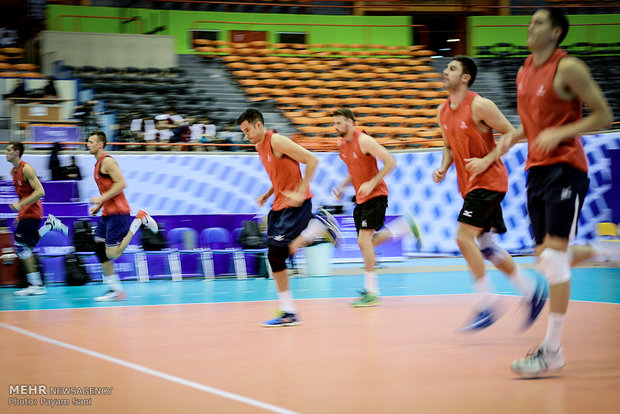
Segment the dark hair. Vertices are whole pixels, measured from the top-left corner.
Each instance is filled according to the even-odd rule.
[[[463,55],[459,55],[452,58],[454,60],[460,62],[464,73],[469,74],[471,78],[468,83],[468,87],[472,86],[476,78],[477,72],[477,66],[473,59]]]
[[[235,124],[239,125],[245,121],[251,124],[255,124],[259,120],[264,126],[264,120],[263,116],[261,112],[254,108],[247,108],[237,119]]]
[[[569,23],[566,16],[561,9],[552,7],[544,7],[539,9],[548,11],[551,24],[554,28],[558,27],[562,30],[556,44],[557,48],[565,38],[568,32],[569,28]]]
[[[10,141],[8,145],[13,147],[13,150],[17,150],[19,154],[19,155],[21,158],[24,152],[24,146],[21,142],[17,141]]]
[[[355,117],[353,113],[350,109],[346,108],[342,108],[335,110],[332,114],[332,116],[337,116],[339,115],[352,120],[355,121]]]
[[[99,130],[95,130],[90,133],[89,137],[94,135],[95,136],[96,136],[98,141],[103,143],[103,147],[104,145],[104,148],[107,143],[107,139],[106,135],[103,131]]]

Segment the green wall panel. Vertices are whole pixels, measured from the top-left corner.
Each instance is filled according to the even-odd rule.
[[[51,5],[46,8],[46,17],[49,30],[110,33],[138,33],[139,25],[135,22],[120,24],[121,20],[84,18],[58,17],[64,15],[78,15],[120,17],[141,17],[145,32],[162,25],[167,29],[157,34],[172,35],[177,37],[177,54],[194,53],[190,46],[190,29],[220,30],[220,40],[229,40],[229,30],[242,30],[267,31],[267,41],[277,42],[277,32],[306,32],[308,43],[382,44],[389,45],[410,45],[412,38],[412,27],[359,27],[305,26],[297,24],[380,25],[411,25],[411,18],[407,16],[334,16],[249,13],[235,13],[184,11],[174,11],[139,9],[128,9],[101,7],[69,6]],[[241,24],[237,22],[279,23],[281,25]],[[197,23],[197,21],[220,21],[232,23]]]

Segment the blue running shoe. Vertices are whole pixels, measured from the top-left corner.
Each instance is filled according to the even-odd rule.
[[[339,229],[336,219],[325,209],[321,208],[314,217],[326,226],[325,236],[330,243],[337,247],[340,242],[342,235]]]
[[[302,322],[297,319],[296,314],[280,311],[277,317],[267,321],[261,323],[262,326],[267,327],[292,326],[300,325]]]
[[[537,283],[533,297],[525,304],[528,306],[528,313],[525,321],[523,325],[523,330],[529,329],[534,323],[540,314],[543,308],[548,297],[548,290],[546,282],[537,277]]]
[[[489,308],[476,314],[472,320],[461,328],[462,331],[476,331],[481,330],[490,326],[497,320],[497,315],[493,310]]]

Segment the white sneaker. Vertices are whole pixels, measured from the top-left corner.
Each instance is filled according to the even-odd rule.
[[[336,219],[325,209],[321,208],[314,217],[321,222],[325,227],[324,237],[337,248],[342,239],[342,235],[338,226]]]
[[[51,230],[53,230],[61,232],[66,236],[68,235],[68,227],[64,224],[57,218],[53,215],[49,214],[46,220],[45,224],[47,224],[51,225]]]
[[[546,373],[560,371],[565,364],[562,352],[562,348],[555,352],[547,351],[544,344],[537,349],[528,353],[525,358],[514,360],[511,367],[512,371],[524,377],[531,378],[536,378],[541,376]]]
[[[43,295],[47,293],[46,287],[42,286],[37,286],[31,285],[24,289],[23,289],[13,292],[14,295],[19,296],[24,296]]]
[[[95,301],[104,302],[108,302],[125,300],[127,298],[126,294],[122,291],[108,291],[107,293],[101,296],[94,298]]]
[[[141,220],[143,225],[150,229],[154,234],[158,234],[158,226],[155,220],[147,213],[143,210],[141,208],[135,216]]]

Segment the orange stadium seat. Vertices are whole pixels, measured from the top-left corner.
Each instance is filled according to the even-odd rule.
[[[0,49],[0,53],[6,56],[10,59],[19,59],[23,58],[24,50],[24,49],[16,47],[7,47]]]
[[[18,72],[17,75],[17,77],[29,78],[43,78],[46,76],[38,72]]]

